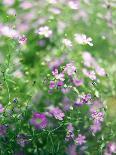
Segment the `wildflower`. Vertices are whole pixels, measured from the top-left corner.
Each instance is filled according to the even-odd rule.
[[[40,27],[38,31],[38,34],[41,35],[46,36],[44,37],[49,38],[52,34],[52,30],[49,30],[51,29],[47,26],[43,26],[45,27]]]
[[[67,63],[64,69],[64,72],[68,74],[69,76],[73,75],[76,71],[76,67],[71,63],[68,64]]]
[[[78,42],[78,43],[83,45],[88,44],[89,46],[93,46],[92,39],[91,37],[88,37],[84,34],[76,34],[74,35],[75,37],[75,41]]]
[[[74,138],[74,129],[72,125],[72,123],[69,123],[67,127],[67,132],[65,140],[68,141]]]
[[[29,141],[28,142],[28,137],[24,134],[18,134],[17,137],[17,145],[18,143],[21,147],[25,147],[25,145],[27,145]]]
[[[67,151],[67,155],[77,155],[76,147],[77,146],[73,144],[72,146],[72,144],[68,146]]]
[[[92,133],[95,133],[101,130],[101,123],[97,122],[96,124],[96,122],[92,125],[91,125],[90,129]]]
[[[24,35],[21,37],[19,37],[19,43],[23,45],[26,44],[27,40],[27,39]]]
[[[85,139],[87,138],[83,135],[79,134],[77,138],[76,137],[75,141],[77,145],[81,145],[87,142],[86,141]]]
[[[103,70],[105,69],[100,67],[100,66],[97,66],[95,69],[96,73],[100,76],[105,76],[106,74],[105,70]]]
[[[50,81],[50,83],[49,88],[52,89],[54,88],[56,84],[55,83],[54,81]]]
[[[57,80],[64,81],[65,79],[64,78],[64,74],[62,73],[58,74],[58,69],[55,68],[52,72],[52,73],[55,77]]]
[[[58,87],[60,87],[64,85],[63,81],[58,81],[57,84]]]
[[[0,113],[3,113],[4,111],[4,109],[1,103],[0,106]]]
[[[34,113],[32,119],[30,121],[31,124],[35,126],[35,128],[40,129],[42,129],[46,127],[47,125],[47,119],[45,115],[45,114],[38,113]]]
[[[107,145],[106,149],[105,150],[104,155],[111,155],[116,153],[116,142],[109,142]]]
[[[103,122],[104,117],[103,112],[99,112],[95,111],[93,113],[92,111],[91,117],[93,118],[94,122],[98,123],[99,122]]]
[[[83,69],[84,76],[85,75],[88,77],[92,80],[96,80],[96,75],[94,71],[89,71],[85,69]]]
[[[3,4],[5,5],[12,6],[14,4],[15,0],[3,0]]]
[[[7,129],[5,125],[0,125],[0,136],[5,136],[6,134],[6,129]]]
[[[83,80],[81,80],[83,79],[79,80],[75,78],[73,80],[74,85],[78,87],[79,86],[83,85]]]
[[[76,10],[79,8],[79,3],[75,1],[76,2],[72,1],[68,1],[70,2],[68,4],[71,9]]]
[[[68,39],[64,38],[66,39],[63,39],[63,44],[67,47],[72,47],[72,42]]]
[[[63,112],[60,108],[56,107],[57,108],[52,108],[50,111],[50,112],[55,118],[59,120],[63,120],[64,116],[65,116]]]

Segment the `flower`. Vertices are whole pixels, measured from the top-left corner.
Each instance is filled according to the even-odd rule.
[[[77,138],[76,137],[75,141],[77,145],[81,145],[87,142],[86,141],[85,139],[87,138],[83,135],[79,134]]]
[[[52,30],[49,30],[51,29],[47,26],[43,26],[45,27],[40,27],[37,33],[40,35],[42,35],[46,37],[47,38],[49,38],[52,34]]]
[[[71,9],[76,10],[79,8],[79,3],[75,1],[69,1],[68,4]]]
[[[75,36],[75,41],[79,43],[79,44],[83,44],[83,45],[87,44],[91,46],[93,46],[92,39],[91,37],[88,37],[84,34],[77,34],[73,35]]]
[[[73,75],[76,71],[76,67],[71,63],[68,64],[67,63],[64,69],[64,72],[68,74],[69,76]]]
[[[52,89],[54,88],[56,84],[55,83],[54,81],[50,81],[50,83],[49,88]]]
[[[26,144],[28,144],[28,137],[24,134],[18,134],[17,137],[17,145],[18,143],[21,147],[25,147]]]
[[[19,43],[23,45],[26,44],[27,40],[27,39],[24,35],[21,37],[19,37]]]
[[[90,129],[92,133],[95,133],[101,130],[101,123],[98,122],[97,124],[96,122],[92,125],[91,125]]]
[[[63,41],[62,41],[65,46],[68,47],[72,47],[72,42],[68,39],[63,39]]]
[[[74,128],[72,124],[73,123],[69,123],[67,127],[67,132],[65,140],[68,141],[74,138]]]
[[[55,118],[59,120],[63,120],[64,116],[65,116],[61,109],[57,107],[56,108],[52,108],[50,111],[50,112]]]
[[[83,79],[79,80],[75,78],[73,80],[74,85],[78,87],[79,86],[83,85],[83,80],[81,80]]]
[[[1,103],[0,106],[0,113],[3,113],[4,111],[4,109]]]
[[[83,71],[84,75],[88,77],[92,80],[96,80],[96,75],[94,71],[93,70],[91,71],[86,70],[88,69],[83,69]]]
[[[104,118],[104,116],[103,112],[99,112],[96,111],[92,112],[91,117],[93,118],[94,122],[99,123],[99,122],[103,122]]]
[[[64,85],[63,81],[58,81],[57,84],[58,87],[60,87]]]
[[[106,147],[104,154],[105,155],[111,155],[116,153],[116,142],[109,142]]]
[[[40,129],[42,129],[46,127],[47,125],[47,119],[45,115],[46,114],[36,113],[38,112],[34,113],[32,119],[30,121],[31,124],[35,126],[35,128]]]
[[[0,125],[0,136],[5,136],[6,135],[6,131],[7,127],[4,125]]]

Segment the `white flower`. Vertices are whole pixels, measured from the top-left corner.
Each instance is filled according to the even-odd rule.
[[[49,38],[52,34],[52,30],[49,30],[51,29],[47,26],[43,26],[45,27],[40,27],[37,33],[40,35],[42,35],[46,37],[47,38]]]
[[[82,45],[87,44],[89,44],[87,45],[93,46],[92,39],[91,37],[88,37],[84,34],[77,34],[73,35],[75,36],[76,43],[77,42],[80,44],[84,44]]]
[[[68,39],[63,39],[63,41],[62,41],[65,46],[68,47],[72,47],[72,42]]]

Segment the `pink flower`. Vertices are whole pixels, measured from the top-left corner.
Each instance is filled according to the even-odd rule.
[[[4,111],[4,109],[1,103],[0,106],[0,113],[3,113]]]
[[[34,128],[41,129],[42,129],[46,127],[47,125],[47,119],[45,115],[45,114],[38,113],[34,113],[32,119],[31,117],[30,123],[36,127]]]
[[[68,74],[69,76],[73,75],[76,71],[76,67],[71,63],[68,64],[67,63],[64,69],[64,72]]]
[[[56,108],[52,108],[50,111],[50,115],[51,113],[55,118],[59,120],[63,120],[64,116],[65,116],[61,109],[57,107]]]
[[[81,70],[83,71],[84,75],[85,75],[91,79],[92,80],[96,80],[96,75],[94,71],[89,71],[86,69]]]
[[[42,26],[44,27],[40,27],[37,33],[40,35],[45,36],[47,38],[49,38],[52,34],[52,30],[49,30],[51,29],[47,26]]]
[[[79,86],[83,85],[83,80],[81,80],[83,79],[79,80],[75,78],[73,80],[74,85],[78,87]]]
[[[87,142],[86,141],[85,139],[87,138],[83,135],[79,134],[77,138],[76,137],[75,141],[77,145],[81,145]]]
[[[93,46],[92,39],[93,38],[88,37],[84,34],[76,34],[74,35],[75,37],[75,41],[78,42],[78,43],[83,45],[88,44],[89,46]]]

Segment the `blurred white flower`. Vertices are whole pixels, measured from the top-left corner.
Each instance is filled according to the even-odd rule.
[[[47,38],[49,38],[52,34],[52,30],[47,26],[43,26],[45,27],[40,27],[37,33],[40,35],[42,35],[46,37]]]
[[[64,38],[66,39],[62,39],[64,40],[62,41],[65,46],[68,47],[72,47],[72,42],[68,39]]]
[[[80,44],[84,44],[82,45],[87,44],[89,44],[87,45],[93,46],[92,39],[91,37],[88,37],[84,34],[75,34],[74,37],[75,37],[75,41],[79,43]]]

